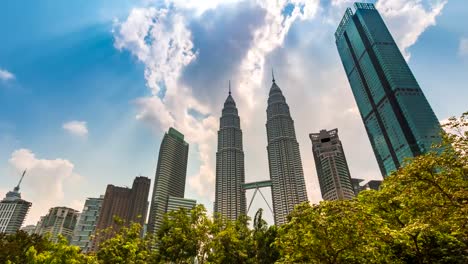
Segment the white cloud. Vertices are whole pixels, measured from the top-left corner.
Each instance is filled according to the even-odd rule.
[[[166,130],[168,126],[173,126],[182,131],[190,142],[198,145],[199,155],[201,165],[197,174],[188,176],[189,186],[201,196],[213,199],[215,175],[213,157],[214,156],[218,122],[212,115],[212,109],[207,105],[202,104],[192,93],[191,87],[187,87],[178,82],[184,68],[197,58],[197,53],[193,50],[192,33],[187,29],[186,20],[180,10],[195,8],[201,12],[219,5],[220,1],[197,2],[171,1],[176,7],[169,10],[164,8],[158,9],[152,7],[146,8],[134,8],[124,22],[117,22],[114,31],[116,48],[128,50],[146,65],[145,74],[147,86],[151,89],[153,96],[136,100],[139,110],[137,118],[149,122],[158,130]],[[314,16],[319,4],[318,0],[310,2],[296,0],[275,2],[259,0],[255,2],[267,12],[263,25],[254,31],[254,40],[246,56],[239,67],[239,72],[237,78],[239,84],[239,100],[246,102],[250,106],[240,110],[246,115],[253,109],[255,93],[261,86],[265,60],[265,56],[274,49],[282,45],[283,41],[293,22],[299,19],[306,19]],[[201,119],[197,119],[187,113],[191,108],[207,116]],[[287,3],[295,4],[290,15],[281,14]],[[158,95],[164,87],[165,95],[162,99]]]
[[[8,162],[19,175],[24,169],[28,169],[26,175],[22,183],[21,189],[23,199],[32,202],[32,206],[26,220],[26,224],[34,224],[38,220],[40,216],[46,214],[50,207],[64,205],[72,206],[65,200],[65,195],[71,188],[79,188],[78,183],[83,179],[74,169],[74,164],[68,160],[59,158],[55,159],[38,159],[30,149],[18,149],[13,152]],[[77,210],[81,210],[81,208],[73,208]]]
[[[73,135],[82,137],[86,137],[88,134],[87,123],[84,121],[71,121],[64,123],[62,126],[62,128]]]
[[[15,78],[15,76],[10,72],[6,70],[2,69],[0,69],[0,80],[7,81]]]
[[[468,38],[461,38],[460,40],[459,49],[458,51],[460,56],[468,56]]]
[[[270,81],[263,78],[271,66],[279,69],[277,79],[290,105],[292,116],[295,121],[298,140],[300,144],[309,195],[312,201],[321,200],[314,168],[308,133],[324,128],[329,129],[339,127],[342,139],[347,147],[348,159],[354,163],[351,167],[353,176],[368,179],[376,178],[380,176],[369,142],[341,64],[330,65],[330,54],[337,56],[332,40],[337,21],[351,0],[334,0],[326,11],[319,1],[281,0],[276,1],[256,0],[247,2],[261,7],[265,12],[264,21],[252,29],[253,38],[245,55],[228,78],[233,77],[233,94],[239,108],[244,134],[244,145],[247,181],[268,178],[268,166],[266,157],[265,114],[266,103]],[[204,104],[205,98],[199,98],[188,84],[182,84],[179,80],[187,66],[198,59],[198,47],[194,47],[192,33],[187,25],[190,19],[197,19],[186,9],[195,9],[198,16],[208,9],[220,8],[221,1],[175,1],[171,9],[150,7],[133,9],[125,21],[116,21],[114,31],[115,47],[121,50],[128,50],[145,65],[145,78],[152,95],[135,100],[138,110],[136,118],[149,123],[158,132],[174,126],[185,134],[189,143],[197,145],[201,164],[197,173],[188,177],[188,186],[199,195],[213,200],[215,158],[219,111],[222,103]],[[441,12],[447,0],[432,1],[426,6],[419,0],[399,1],[379,1],[377,5],[400,47],[409,59],[408,49],[428,27],[435,24],[435,19]],[[315,23],[321,23],[319,31],[308,29],[297,34],[302,34],[299,45],[282,52],[286,55],[279,60],[268,57],[281,51],[286,37],[294,24],[308,23],[318,15],[324,16]],[[320,60],[322,49],[312,55],[307,51],[319,44],[327,54],[326,63]],[[199,120],[187,113],[191,108],[207,116]],[[294,4],[290,14],[285,14],[284,7],[289,4]],[[229,7],[243,8],[243,2]],[[312,121],[311,113],[317,113]],[[209,105],[217,105],[213,110]]]
[[[291,1],[281,0],[279,1],[258,1],[258,4],[266,10],[265,20],[263,25],[255,30],[254,35],[254,39],[251,46],[239,67],[239,73],[237,77],[239,80],[239,94],[242,100],[247,101],[248,111],[241,109],[241,113],[245,116],[249,114],[255,103],[255,94],[261,87],[263,80],[263,76],[265,64],[265,57],[276,48],[280,47],[283,43],[286,35],[294,22],[300,19],[309,19],[315,16],[319,5],[319,0],[309,1]],[[290,16],[282,14],[282,10],[289,3],[295,4]],[[303,8],[303,12],[301,12],[301,5]]]
[[[193,50],[192,36],[186,25],[185,18],[176,10],[150,8],[133,8],[125,22],[117,22],[114,31],[116,48],[128,50],[141,61],[145,64],[145,76],[148,88],[152,91],[152,96],[140,98],[136,101],[139,111],[136,118],[148,122],[156,131],[167,130],[169,126],[173,126],[185,134],[187,140],[192,144],[197,144],[200,151],[201,166],[198,173],[189,177],[193,187],[201,196],[212,196],[212,192],[207,192],[200,187],[214,185],[214,177],[212,155],[214,151],[212,141],[216,133],[216,121],[211,115],[199,120],[189,114],[190,108],[204,114],[210,113],[209,108],[201,103],[194,97],[190,88],[181,85],[178,81],[184,67],[196,58],[196,54]],[[195,179],[201,179],[202,177],[205,184],[200,185]],[[157,96],[165,88],[165,97]]]
[[[436,23],[436,17],[440,15],[444,7],[448,0],[430,0],[426,2],[419,0],[382,0],[377,2],[376,6],[382,16],[387,24],[394,38],[406,59],[409,60],[411,55],[408,48],[415,44],[420,35],[430,26],[434,26]]]
[[[195,10],[196,14],[199,15],[210,9],[214,9],[220,5],[221,4],[227,4],[232,3],[239,2],[242,0],[166,0],[166,5],[172,4],[172,3],[176,5],[177,6]]]

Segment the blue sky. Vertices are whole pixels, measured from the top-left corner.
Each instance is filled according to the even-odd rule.
[[[154,179],[158,149],[163,134],[171,124],[185,134],[190,148],[186,196],[198,200],[211,210],[214,186],[214,159],[219,116],[227,91],[227,83],[230,78],[233,84],[233,95],[240,111],[244,136],[247,182],[268,178],[265,121],[266,97],[270,84],[270,70],[274,67],[277,81],[290,105],[300,146],[310,201],[319,202],[320,196],[308,133],[338,127],[353,177],[370,179],[379,178],[379,172],[334,44],[333,33],[346,7],[351,5],[348,0],[320,1],[280,1],[166,1],[72,1],[4,1],[0,5],[0,109],[0,197],[15,185],[22,169],[28,167],[29,171],[22,187],[22,197],[34,202],[26,223],[35,223],[51,206],[66,205],[80,210],[85,198],[103,194],[107,183],[129,187],[134,177],[141,174]],[[466,4],[455,0],[391,1],[380,0],[377,5],[396,40],[407,57],[411,68],[439,119],[460,114],[468,109],[468,29],[461,23],[468,12]],[[256,201],[253,210],[264,205],[262,201]]]

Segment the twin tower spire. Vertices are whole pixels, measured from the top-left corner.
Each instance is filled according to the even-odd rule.
[[[269,95],[268,101],[266,126],[268,143],[267,147],[275,224],[280,225],[286,222],[286,217],[293,209],[296,204],[307,201],[307,197],[300,153],[294,130],[294,124],[289,112],[289,107],[280,89],[277,85],[272,70],[272,84]],[[220,121],[220,128],[218,132],[218,144],[216,156],[216,185],[214,211],[229,219],[234,220],[246,213],[246,199],[244,186],[245,182],[245,170],[242,137],[242,131],[240,127],[240,120],[235,102],[231,94],[231,84],[229,80],[229,93],[224,105]]]

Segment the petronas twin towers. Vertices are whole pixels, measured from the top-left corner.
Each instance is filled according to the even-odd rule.
[[[266,126],[268,143],[267,147],[275,224],[280,225],[286,222],[287,215],[292,211],[295,205],[308,200],[299,148],[295,133],[294,122],[290,116],[289,107],[273,76],[273,82],[269,94],[267,112],[267,121]],[[242,214],[246,214],[245,179],[244,156],[242,145],[242,132],[240,128],[240,121],[237,108],[229,87],[229,94],[224,104],[220,121],[220,128],[218,132],[218,147],[216,157],[216,187],[214,211],[230,219],[235,220]]]
[[[216,189],[215,196],[214,211],[220,213],[224,216],[230,219],[237,219],[238,216],[246,213],[246,202],[245,191],[243,187],[245,180],[244,157],[242,139],[242,132],[240,128],[240,120],[235,102],[231,95],[230,86],[229,89],[229,94],[224,104],[220,121],[220,128],[218,132],[218,146],[216,156]]]

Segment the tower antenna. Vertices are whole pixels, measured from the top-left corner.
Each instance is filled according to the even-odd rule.
[[[27,169],[26,168],[23,172],[19,182],[18,181],[18,185],[14,188],[16,190],[14,191],[19,191],[20,185],[26,173]]]
[[[272,67],[272,82],[275,83],[274,71]]]
[[[229,79],[229,95],[231,95],[231,82]]]

